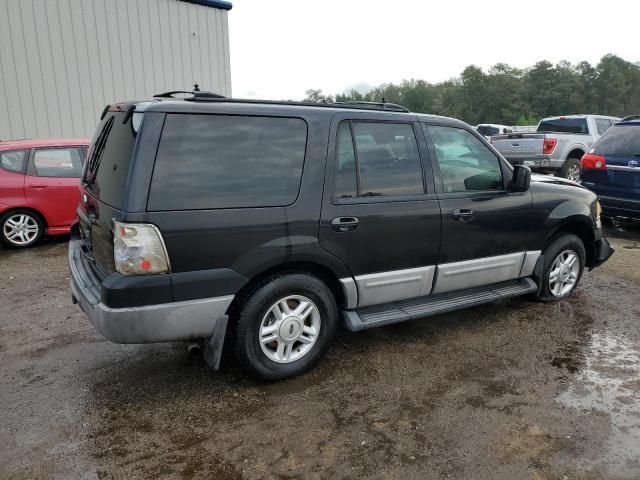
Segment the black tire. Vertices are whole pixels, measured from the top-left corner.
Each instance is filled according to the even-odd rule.
[[[557,301],[563,299],[572,295],[579,284],[584,270],[586,259],[586,254],[584,245],[581,239],[575,235],[571,234],[562,234],[552,240],[543,252],[544,258],[544,267],[538,290],[535,296],[536,299],[545,302]],[[554,264],[559,255],[568,251],[572,251],[577,254],[579,265],[579,271],[575,283],[570,290],[558,295],[553,293],[550,284],[550,275]]]
[[[254,377],[269,381],[274,381],[299,375],[313,368],[326,352],[335,333],[339,314],[335,299],[330,289],[318,278],[303,272],[292,272],[271,277],[251,292],[239,307],[234,319],[234,353],[242,369]],[[280,300],[293,294],[309,298],[318,309],[321,321],[318,336],[307,352],[300,358],[289,363],[279,363],[269,358],[262,349],[259,334],[263,320],[272,306]]]
[[[573,157],[571,157],[566,159],[560,171],[560,177],[570,179],[576,181],[576,182],[580,180],[580,159]],[[575,172],[577,172],[577,179],[575,176]]]
[[[28,248],[37,242],[44,235],[44,224],[39,215],[30,210],[24,209],[16,209],[4,213],[0,218],[0,240],[7,246],[13,248]],[[37,227],[37,232],[34,237],[23,243],[16,243],[16,239],[12,239],[7,236],[7,229],[11,227],[6,223],[18,215],[28,216]]]

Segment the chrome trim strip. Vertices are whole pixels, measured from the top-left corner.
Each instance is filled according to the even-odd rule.
[[[361,307],[397,301],[422,296],[429,295],[433,281],[436,266],[427,266],[415,268],[383,272],[361,275],[355,277],[355,281],[359,295],[357,306]]]
[[[469,260],[438,265],[437,272],[433,294],[441,293],[491,284],[518,278],[522,268],[525,252]]]
[[[628,171],[630,171],[640,173],[640,167],[633,167],[625,166],[611,165],[607,164],[606,167],[607,170]]]
[[[540,250],[535,251],[529,251],[525,252],[525,254],[520,273],[519,277],[527,277],[532,275],[534,271],[536,263],[541,254]]]
[[[347,277],[339,280],[341,284],[345,300],[345,309],[353,309],[357,307],[358,303],[358,293],[357,289],[356,284],[353,278]]]

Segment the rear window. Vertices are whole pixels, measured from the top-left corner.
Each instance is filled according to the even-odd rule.
[[[575,134],[588,134],[587,120],[584,118],[560,118],[541,121],[537,129],[538,132],[574,133]]]
[[[609,156],[626,157],[640,156],[640,125],[626,124],[612,126],[595,144],[592,152],[599,155]]]
[[[292,204],[297,198],[300,185],[307,139],[307,126],[303,120],[295,118],[216,115],[167,114],[158,149],[148,201],[149,211],[281,206]]]
[[[484,136],[489,136],[498,135],[500,132],[498,128],[497,127],[487,126],[482,125],[477,127],[477,131]]]
[[[123,120],[126,114],[122,112],[109,112],[101,122],[98,127],[87,154],[87,159],[83,175],[83,182],[88,190],[103,202],[116,208],[122,208],[127,179],[132,157],[136,136],[131,123],[131,114],[123,125]]]

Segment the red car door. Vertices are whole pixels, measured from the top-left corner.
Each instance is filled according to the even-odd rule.
[[[33,149],[27,170],[25,182],[25,196],[28,205],[42,213],[46,220],[49,233],[62,233],[68,230],[70,226],[75,220],[76,215],[75,211],[79,201],[79,188],[82,165],[82,156],[80,147],[44,147]]]

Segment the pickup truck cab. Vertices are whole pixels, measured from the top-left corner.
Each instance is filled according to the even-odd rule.
[[[474,128],[456,119],[412,113],[397,104],[314,104],[227,99],[199,91],[185,99],[173,99],[170,93],[148,102],[127,102],[106,108],[89,151],[82,179],[82,192],[69,250],[72,296],[102,335],[119,343],[202,341],[205,361],[215,370],[224,344],[233,349],[238,363],[250,373],[269,381],[297,375],[313,367],[327,349],[339,323],[354,331],[405,321],[527,293],[542,301],[560,300],[574,293],[585,268],[596,268],[613,253],[602,232],[596,195],[578,184],[551,177],[532,176],[528,167],[509,165]]]
[[[517,133],[493,136],[490,143],[513,165],[519,164],[528,166],[534,171],[549,173],[554,173],[558,176],[569,179],[576,182],[580,180],[580,159],[591,147],[619,118],[597,115],[571,115],[545,118],[539,123],[535,133]]]

